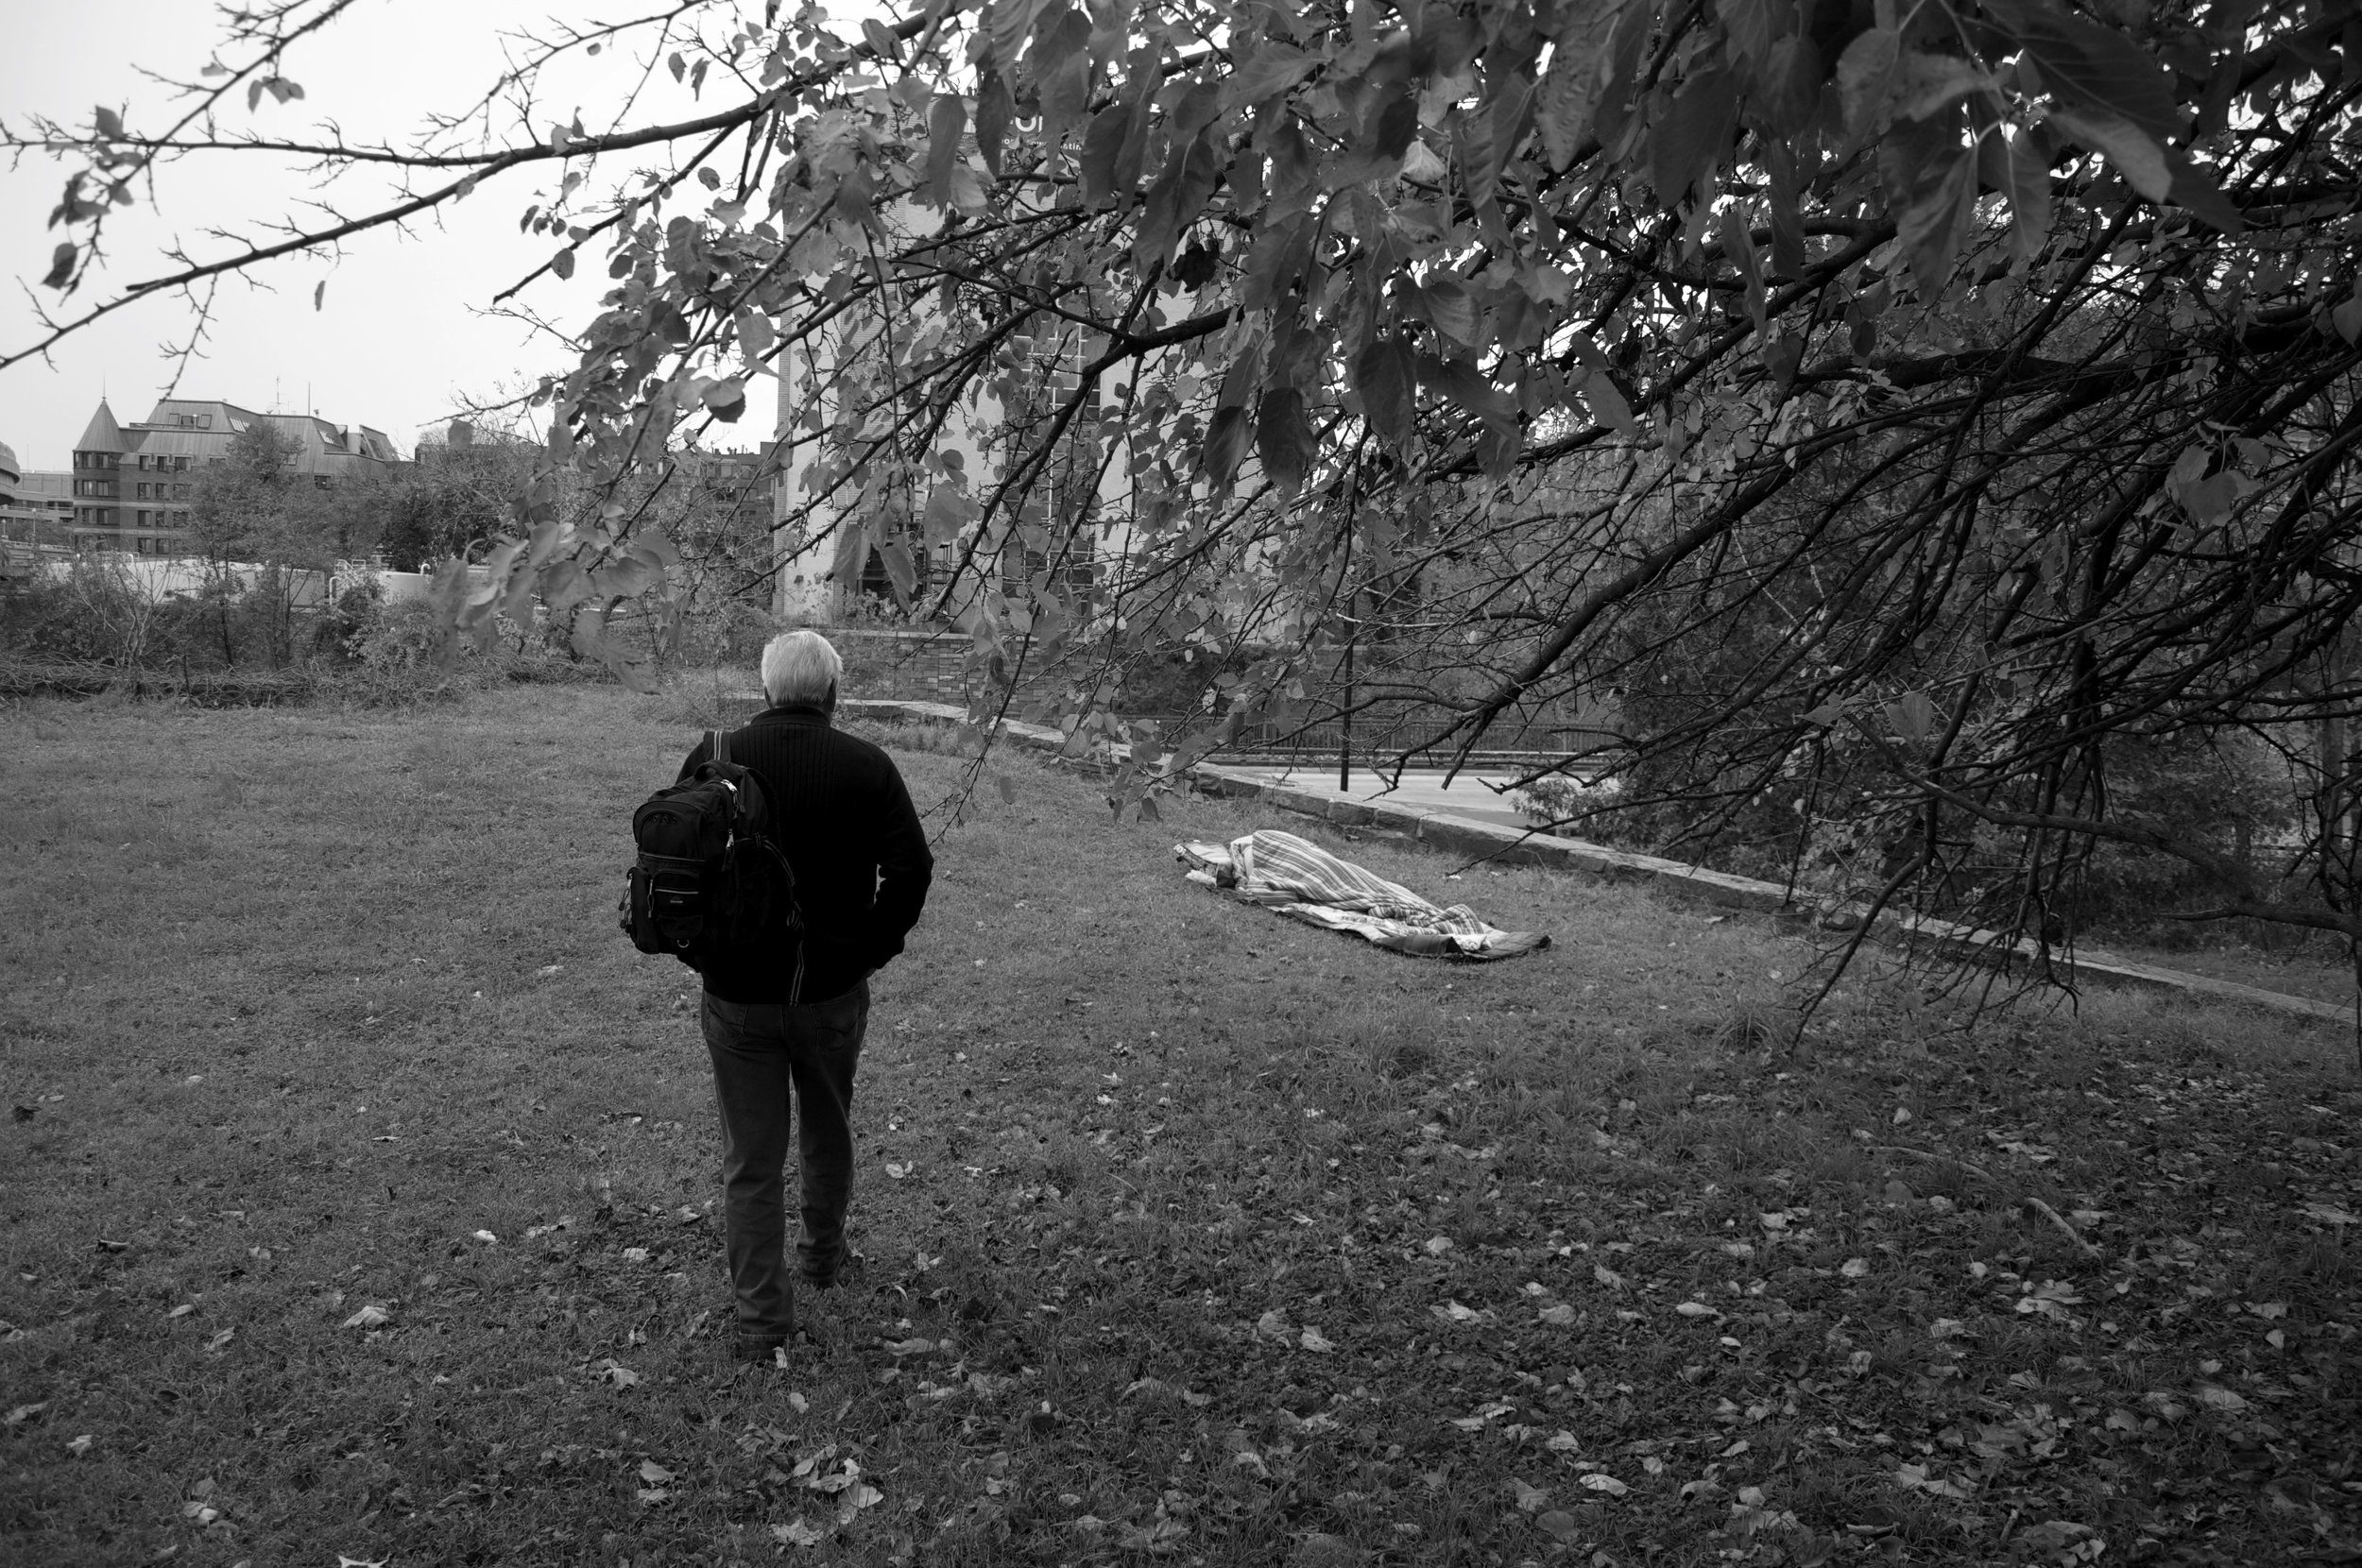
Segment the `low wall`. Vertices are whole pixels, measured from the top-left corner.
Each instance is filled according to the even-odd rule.
[[[1202,763],[1190,770],[1190,780],[1205,793],[1258,799],[1278,808],[1344,826],[1371,826],[1393,831],[1455,854],[1507,864],[1532,864],[1615,878],[1641,880],[1681,897],[1730,909],[1764,913],[1792,913],[1786,890],[1776,884],[1703,869],[1679,861],[1490,824],[1440,811],[1360,800],[1308,783],[1276,784],[1218,763]],[[2122,959],[2096,949],[2082,949],[2060,967],[2077,983],[2097,981],[2234,1002],[2339,1024],[2353,1021],[2353,1008]],[[1975,962],[1993,963],[2003,953],[1995,933],[1924,917],[1891,914],[1881,918],[1881,937],[1916,946],[1935,946]],[[965,709],[945,704],[892,700],[845,702],[847,712],[933,722],[965,723]],[[1029,748],[1064,752],[1067,738],[1055,728],[1010,721],[1001,732]],[[2031,944],[2020,942],[2009,956],[2029,960],[2039,956]]]

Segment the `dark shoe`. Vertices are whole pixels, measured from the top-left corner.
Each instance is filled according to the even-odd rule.
[[[790,1341],[790,1337],[778,1335],[752,1335],[741,1333],[734,1338],[734,1357],[737,1361],[768,1366],[778,1360],[778,1355]]]
[[[807,1287],[818,1291],[833,1289],[840,1282],[847,1266],[855,1256],[847,1241],[841,1238],[832,1253],[820,1257],[806,1254],[799,1261],[799,1277]]]

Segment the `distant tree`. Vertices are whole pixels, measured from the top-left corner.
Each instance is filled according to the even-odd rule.
[[[478,438],[466,445],[422,441],[413,462],[398,469],[371,497],[382,522],[378,544],[393,569],[405,571],[430,571],[436,561],[455,557],[480,557],[491,543],[512,530],[542,460],[537,449],[513,440]]]
[[[248,630],[259,633],[264,656],[274,668],[289,663],[296,651],[295,611],[304,572],[326,573],[336,562],[336,539],[322,517],[324,496],[293,470],[298,452],[292,440],[269,421],[255,419],[234,434],[225,458],[201,471],[193,496],[192,525],[211,571],[205,594],[225,663],[237,662]]]

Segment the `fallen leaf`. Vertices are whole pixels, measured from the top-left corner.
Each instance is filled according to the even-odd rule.
[[[1577,1534],[1580,1526],[1573,1516],[1562,1510],[1550,1510],[1539,1514],[1535,1520],[1536,1526],[1562,1543],[1571,1542]]]
[[[2234,1390],[2211,1384],[2200,1384],[2195,1390],[2198,1399],[2208,1406],[2228,1412],[2243,1411],[2251,1407],[2251,1402]]]
[[[1580,1484],[1587,1490],[1619,1497],[1627,1495],[1631,1490],[1627,1484],[1604,1473],[1590,1473],[1580,1477]]]
[[[904,1179],[913,1173],[916,1167],[914,1165],[892,1162],[888,1162],[884,1167],[887,1176],[891,1179],[899,1180]]]
[[[1575,1322],[1577,1315],[1574,1307],[1566,1304],[1558,1304],[1541,1310],[1538,1314],[1539,1321],[1555,1326],[1570,1326]]]
[[[1703,1304],[1693,1301],[1686,1301],[1677,1304],[1674,1309],[1679,1314],[1685,1317],[1696,1318],[1717,1316],[1715,1309]]]
[[[369,1329],[382,1326],[391,1321],[391,1312],[381,1304],[367,1304],[344,1321],[342,1327]]]
[[[488,1230],[481,1229],[471,1234],[471,1239],[487,1245],[496,1244],[498,1239],[496,1234]]]
[[[1326,1354],[1335,1350],[1335,1344],[1326,1337],[1315,1327],[1307,1326],[1302,1332],[1299,1338],[1301,1348],[1309,1353]]]
[[[631,1387],[639,1383],[642,1379],[640,1374],[608,1358],[595,1370],[594,1375],[619,1389]]]
[[[1623,1287],[1624,1282],[1622,1277],[1603,1265],[1594,1264],[1594,1277],[1598,1284],[1611,1290],[1619,1290]]]
[[[819,1544],[828,1539],[828,1534],[803,1520],[797,1520],[788,1524],[772,1526],[772,1532],[776,1540],[782,1544],[802,1547],[810,1547]]]
[[[11,1427],[18,1425],[39,1414],[49,1407],[49,1402],[43,1401],[16,1406],[9,1410],[4,1418],[0,1418],[0,1425]]]
[[[223,1349],[234,1339],[237,1332],[236,1327],[232,1326],[219,1331],[209,1339],[206,1348],[209,1352],[217,1352]]]
[[[93,1445],[94,1440],[92,1435],[84,1434],[76,1437],[65,1444],[67,1451],[76,1457],[79,1457],[87,1453]]]
[[[1870,1264],[1865,1257],[1855,1257],[1847,1260],[1840,1266],[1840,1271],[1842,1276],[1849,1279],[1859,1279],[1870,1273]]]
[[[1519,1511],[1531,1513],[1537,1511],[1549,1499],[1548,1490],[1532,1486],[1520,1479],[1512,1476],[1510,1484]]]
[[[652,1460],[643,1460],[639,1469],[641,1478],[652,1486],[662,1485],[675,1479],[674,1474]]]

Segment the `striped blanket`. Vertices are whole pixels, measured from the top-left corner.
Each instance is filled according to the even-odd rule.
[[[1233,889],[1243,898],[1309,923],[1360,935],[1377,946],[1410,954],[1489,960],[1511,957],[1549,946],[1547,934],[1503,931],[1485,923],[1464,905],[1439,907],[1409,890],[1332,855],[1298,836],[1277,830],[1259,830],[1222,844],[1197,841],[1175,845],[1176,858],[1189,866],[1188,879],[1207,886]]]

